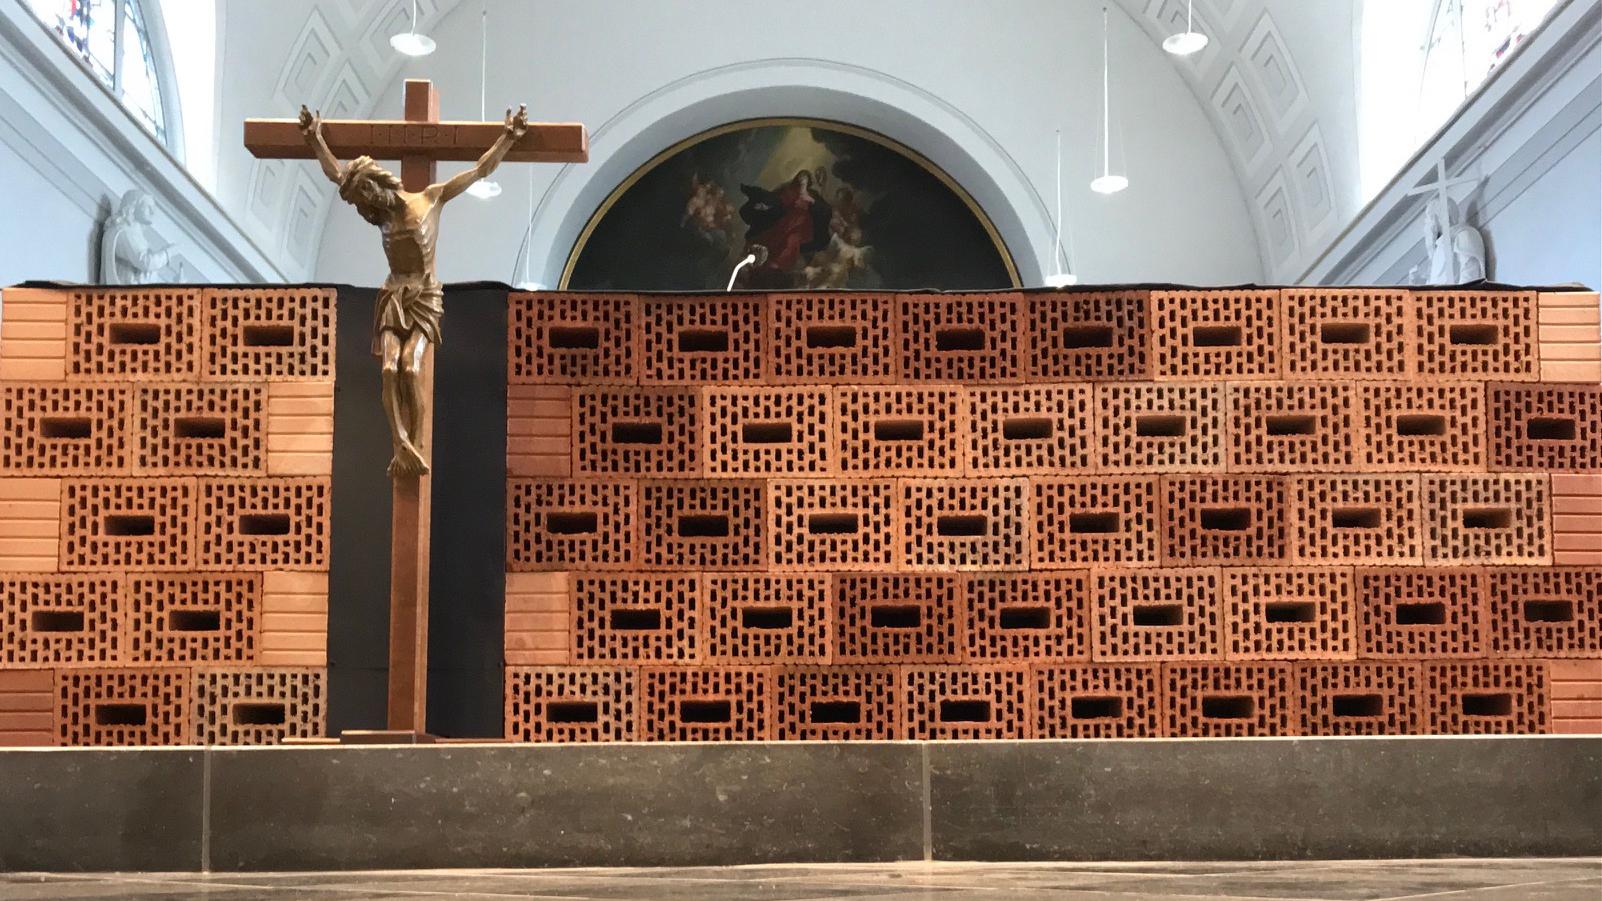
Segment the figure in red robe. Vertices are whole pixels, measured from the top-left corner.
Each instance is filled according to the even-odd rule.
[[[801,267],[805,257],[827,246],[829,237],[828,225],[833,211],[814,189],[815,175],[803,169],[776,192],[742,184],[742,190],[749,198],[740,211],[741,218],[748,224],[747,251],[759,244],[767,250],[766,259],[756,268],[769,273],[789,272]]]

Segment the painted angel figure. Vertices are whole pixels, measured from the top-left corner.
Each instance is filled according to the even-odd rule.
[[[490,175],[528,128],[526,105],[507,112],[503,133],[471,169],[415,193],[404,190],[400,179],[364,155],[342,166],[330,150],[321,133],[321,116],[302,106],[299,119],[301,133],[316,155],[326,176],[338,186],[340,197],[354,206],[362,217],[379,228],[390,271],[377,295],[372,352],[381,359],[383,401],[395,452],[388,471],[392,477],[416,477],[429,472],[428,454],[421,441],[422,426],[429,412],[422,382],[422,369],[428,347],[439,343],[443,290],[436,276],[435,259],[441,206],[466,191],[471,184]]]

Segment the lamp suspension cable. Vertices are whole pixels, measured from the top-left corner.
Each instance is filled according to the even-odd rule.
[[[1128,180],[1124,176],[1112,174],[1110,165],[1111,155],[1110,104],[1110,66],[1109,11],[1108,6],[1104,3],[1102,11],[1103,51],[1103,95],[1102,99],[1103,113],[1102,131],[1103,139],[1103,167],[1100,175],[1092,181],[1091,188],[1098,193],[1111,194],[1124,190],[1128,185]]]
[[[1055,232],[1053,255],[1053,273],[1045,277],[1044,282],[1048,287],[1061,288],[1077,284],[1077,276],[1069,272],[1064,272],[1063,223],[1062,188],[1062,135],[1060,126],[1056,131],[1055,170],[1056,203]],[[1071,269],[1071,258],[1068,262]]]
[[[483,0],[481,7],[481,102],[480,121],[487,117],[487,9],[488,0]],[[498,182],[487,179],[482,179],[469,186],[466,192],[478,199],[489,200],[503,192]]]

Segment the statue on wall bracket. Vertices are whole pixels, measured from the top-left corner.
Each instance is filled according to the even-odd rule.
[[[145,190],[134,188],[125,192],[116,208],[103,226],[100,245],[99,283],[106,285],[139,285],[182,280],[183,266],[171,249],[173,245],[161,237],[154,229],[154,202]]]

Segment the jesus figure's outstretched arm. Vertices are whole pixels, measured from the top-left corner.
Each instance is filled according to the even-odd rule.
[[[490,175],[497,167],[516,142],[526,134],[528,127],[526,105],[521,105],[515,114],[508,108],[503,132],[497,140],[481,157],[473,167],[458,174],[447,181],[434,187],[439,190],[441,203],[451,200],[462,193],[475,182]]]
[[[329,148],[321,132],[321,123],[320,112],[315,114],[303,104],[299,118],[299,126],[304,139],[314,150],[325,174],[330,180],[337,184],[341,182],[343,170]]]

